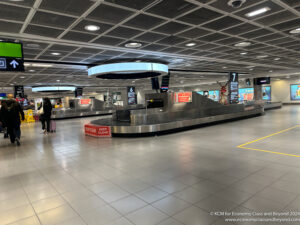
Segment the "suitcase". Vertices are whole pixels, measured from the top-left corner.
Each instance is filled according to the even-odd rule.
[[[53,120],[51,120],[50,123],[50,132],[52,133],[56,132],[56,122]]]

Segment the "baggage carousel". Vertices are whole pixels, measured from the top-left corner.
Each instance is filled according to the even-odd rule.
[[[261,105],[251,105],[245,106],[242,104],[229,105],[225,106],[219,103],[213,101],[196,93],[193,93],[193,101],[189,103],[174,104],[172,99],[174,98],[168,94],[163,95],[165,96],[159,96],[162,94],[152,94],[152,96],[148,96],[148,99],[158,99],[164,102],[163,107],[155,108],[150,108],[120,112],[116,112],[111,119],[101,119],[92,121],[90,125],[101,126],[105,126],[110,127],[112,137],[113,136],[139,136],[163,134],[177,131],[189,129],[209,124],[222,122],[246,118],[263,115],[264,113],[264,107]]]

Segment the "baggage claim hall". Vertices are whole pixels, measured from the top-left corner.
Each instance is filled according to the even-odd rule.
[[[275,225],[300,225],[300,0],[0,0],[0,221],[0,225]]]

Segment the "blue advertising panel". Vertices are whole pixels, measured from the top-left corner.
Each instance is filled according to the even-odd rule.
[[[300,100],[300,84],[294,84],[290,86],[290,91],[291,93],[290,92],[291,96],[291,100]]]
[[[214,90],[212,91],[208,91],[208,96],[206,96],[212,100],[217,101],[219,101],[220,95],[219,93],[221,92],[218,90]],[[204,96],[206,93],[203,91],[198,91],[197,93]]]
[[[254,98],[254,88],[243,88],[239,89],[239,100],[240,102],[245,101],[252,101]]]
[[[263,95],[262,99],[267,101],[271,101],[271,86],[263,86],[262,89],[262,93]]]
[[[219,90],[215,90],[213,91],[209,91],[209,96],[208,97],[213,100],[215,101],[219,101],[220,96],[219,95]]]

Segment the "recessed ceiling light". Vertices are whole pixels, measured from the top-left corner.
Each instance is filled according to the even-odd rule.
[[[256,57],[256,58],[260,59],[268,57],[268,55],[260,55]]]
[[[272,70],[268,71],[271,73],[274,71]]]
[[[242,52],[239,54],[243,55],[247,55],[247,52]]]
[[[52,67],[52,65],[51,64],[47,64],[35,63],[36,64],[32,64],[31,66],[36,67]],[[29,63],[29,65],[30,65],[30,64]]]
[[[125,44],[125,47],[130,48],[137,48],[142,46],[142,44],[137,42],[132,42]]]
[[[27,47],[32,48],[38,48],[41,46],[39,44],[33,43],[30,43],[26,44]]]
[[[26,77],[22,76],[19,78],[23,79]]]
[[[60,80],[57,80],[55,81],[60,82]]]
[[[29,70],[29,72],[35,72],[35,70]]]
[[[282,58],[276,58],[273,60],[277,61],[281,59]]]
[[[241,42],[236,44],[233,46],[240,47],[246,47],[251,45],[253,43],[249,42]]]
[[[192,42],[190,43],[185,44],[185,46],[190,47],[195,46],[197,44],[193,42]]]
[[[265,7],[260,9],[259,9],[246,14],[247,17],[253,17],[264,13],[272,9],[268,8],[270,7]]]
[[[62,54],[57,52],[52,52],[51,55],[57,56]]]
[[[87,25],[86,27],[85,25],[85,30],[92,31],[96,31],[100,30],[100,27],[96,25]]]
[[[248,69],[251,71],[254,69],[252,68]]]
[[[287,79],[291,78],[289,77],[291,76],[286,76]]]
[[[225,66],[221,68],[225,69],[228,67]]]
[[[298,29],[294,29],[289,32],[289,33],[293,34],[297,34],[300,33],[300,28],[296,28]]]

